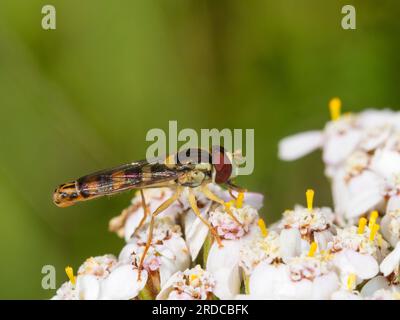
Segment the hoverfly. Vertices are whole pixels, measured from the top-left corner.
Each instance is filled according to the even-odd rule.
[[[196,148],[190,148],[169,156],[162,160],[158,159],[151,161],[144,160],[96,172],[82,177],[74,181],[63,184],[57,187],[53,195],[53,202],[60,207],[67,207],[79,202],[114,194],[133,189],[139,189],[141,194],[143,207],[145,214],[137,229],[141,227],[150,215],[149,232],[145,248],[139,264],[139,275],[143,265],[144,259],[151,244],[155,217],[165,210],[171,205],[178,200],[184,188],[188,188],[188,200],[193,211],[208,228],[218,244],[222,247],[222,242],[216,231],[206,219],[202,216],[198,207],[193,188],[200,187],[201,192],[209,199],[225,206],[225,201],[221,199],[208,188],[206,184],[213,183],[227,186],[230,190],[244,192],[245,190],[233,184],[232,179],[234,175],[232,154],[226,151],[220,146],[213,146],[209,152],[205,150]],[[157,208],[154,212],[150,213],[147,207],[142,188],[157,188],[159,187],[168,187],[174,189],[174,194]],[[225,209],[235,222],[241,224],[226,205]]]

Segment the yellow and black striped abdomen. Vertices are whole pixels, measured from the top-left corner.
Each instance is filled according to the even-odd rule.
[[[57,206],[64,207],[72,205],[77,202],[91,199],[106,195],[110,195],[131,189],[158,186],[162,183],[169,181],[174,181],[177,177],[177,172],[164,164],[154,163],[149,163],[145,161],[129,164],[110,169],[93,173],[80,178],[75,181],[61,185],[55,190],[53,197],[54,202]]]

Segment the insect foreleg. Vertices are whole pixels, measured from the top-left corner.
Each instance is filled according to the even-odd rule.
[[[209,188],[205,184],[201,186],[201,190],[204,195],[209,199],[220,204],[224,206],[225,210],[228,214],[237,224],[242,225],[242,224],[234,215],[230,209],[226,204],[224,200],[220,198],[209,190]]]
[[[178,187],[173,195],[159,206],[151,215],[150,225],[149,226],[149,231],[144,251],[141,257],[139,265],[139,270],[138,279],[140,279],[141,273],[146,255],[151,245],[152,241],[154,225],[155,217],[159,214],[165,210],[176,201],[179,197],[182,191],[182,188]],[[144,197],[142,193],[142,200],[144,203]]]
[[[141,228],[144,224],[146,220],[150,213],[149,211],[149,207],[147,205],[144,195],[143,189],[140,189],[141,201],[141,202],[143,209],[143,216],[141,220],[135,230],[132,236],[136,233],[136,231],[140,230]]]
[[[189,202],[191,207],[194,212],[199,218],[209,229],[212,235],[213,235],[217,242],[219,246],[219,247],[223,247],[221,239],[218,234],[208,221],[203,217],[197,205],[197,201],[193,192],[191,188],[189,188],[188,191],[189,191],[188,198]]]

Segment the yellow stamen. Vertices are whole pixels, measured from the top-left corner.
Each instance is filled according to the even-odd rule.
[[[191,274],[190,277],[190,281],[193,281],[198,278],[198,275],[194,274]]]
[[[370,234],[370,238],[369,236],[370,241],[373,241],[375,238],[380,227],[378,224],[374,224],[371,229]]]
[[[312,242],[309,250],[308,255],[310,257],[314,257],[315,254],[317,249],[317,244],[316,242]]]
[[[339,119],[341,112],[341,100],[338,98],[332,98],[329,103],[329,106],[331,118],[332,121],[337,121],[335,120]]]
[[[378,246],[381,247],[382,247],[383,243],[383,239],[382,235],[378,233],[376,237],[377,237],[378,242]]]
[[[376,222],[376,220],[379,214],[378,215],[378,211],[375,210],[371,212],[369,220],[369,225],[368,223],[369,228],[372,228],[373,226]]]
[[[225,209],[226,211],[230,210],[230,209],[232,206],[234,202],[234,200],[230,200],[232,201],[226,202],[224,203]]]
[[[309,188],[306,192],[307,206],[308,210],[310,210],[310,212],[313,208],[313,202],[314,194],[314,190],[310,189]]]
[[[243,192],[240,192],[237,197],[236,202],[236,204],[235,204],[237,208],[242,208],[243,204],[244,194]]]
[[[356,282],[356,275],[353,273],[349,274],[349,275],[347,279],[347,286],[348,290],[352,290],[355,286]]]
[[[264,221],[261,217],[258,221],[258,225],[260,229],[262,236],[265,237],[268,235],[268,229],[267,229]]]
[[[359,220],[358,234],[363,234],[364,232],[365,227],[367,222],[367,219],[363,217],[362,216]]]
[[[69,266],[68,265],[65,269],[65,271],[71,283],[74,284],[76,283],[76,277],[75,277],[73,272],[73,268]]]

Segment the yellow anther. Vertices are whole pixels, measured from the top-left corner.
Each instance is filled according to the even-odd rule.
[[[379,231],[380,226],[378,224],[374,224],[371,229],[369,238],[371,242],[372,241],[374,240],[376,236],[378,231]]]
[[[314,257],[315,253],[316,253],[317,247],[318,247],[316,242],[312,242],[308,253],[308,257]]]
[[[225,201],[224,206],[226,211],[230,209],[234,203],[234,200],[230,200],[232,201],[226,202]]]
[[[314,190],[310,189],[309,188],[306,192],[307,207],[310,212],[313,208],[313,202],[314,194]]]
[[[368,223],[369,229],[370,227],[371,229],[376,222],[376,218],[377,220],[379,213],[378,215],[378,211],[375,210],[371,212],[369,220],[369,225]]]
[[[337,121],[335,120],[339,119],[341,112],[341,100],[338,98],[332,98],[329,102],[329,106],[331,118],[332,121]]]
[[[197,279],[198,277],[198,275],[196,274],[191,274],[190,277],[190,281],[193,281]]]
[[[378,233],[376,237],[377,237],[378,242],[378,246],[381,247],[382,247],[383,243],[383,239],[382,235]]]
[[[258,218],[258,225],[260,230],[263,237],[266,237],[268,234],[268,229],[267,229],[264,221],[261,217],[259,220]]]
[[[363,217],[362,217],[359,219],[358,234],[363,234],[364,232],[367,221],[367,219]]]
[[[242,208],[243,204],[244,194],[243,192],[240,192],[237,197],[236,202],[236,208]]]
[[[348,290],[353,290],[354,287],[355,289],[356,279],[356,275],[353,273],[349,274],[349,275],[347,279],[347,286]]]
[[[73,268],[69,266],[68,265],[65,269],[65,271],[71,283],[74,284],[76,283],[76,277],[75,277],[73,272]]]

